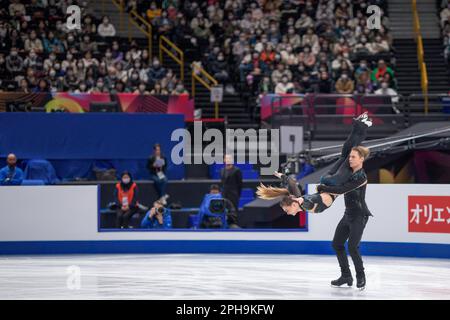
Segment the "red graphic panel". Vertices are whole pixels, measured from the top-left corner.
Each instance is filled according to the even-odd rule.
[[[408,196],[408,232],[419,232],[442,233],[450,233],[450,196]]]

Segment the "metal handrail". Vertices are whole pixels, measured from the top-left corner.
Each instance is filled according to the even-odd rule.
[[[125,7],[124,0],[111,0],[114,5],[118,8],[119,12],[119,31],[122,32],[123,32],[123,24],[124,26],[123,19],[123,14],[125,10],[124,9]],[[102,5],[104,8],[104,0],[102,0],[103,4]]]
[[[195,98],[195,82],[196,80],[210,91],[211,91],[213,86],[217,86],[218,85],[218,81],[205,70],[200,66],[193,62],[192,67],[192,74],[191,72],[192,80],[192,97]],[[219,118],[219,109],[218,102],[215,102],[215,119]],[[206,77],[212,84],[212,85],[199,76],[196,72]]]
[[[413,25],[415,37],[417,44],[417,53],[418,67],[420,71],[421,77],[421,86],[422,92],[426,97],[428,93],[428,75],[426,65],[424,58],[423,39],[421,33],[420,21],[418,12],[417,7],[417,0],[412,0]],[[428,112],[428,100],[427,97],[424,101],[424,111],[426,115]]]
[[[168,55],[176,62],[180,65],[180,77],[181,81],[184,81],[184,52],[179,48],[172,42],[167,38],[164,36],[160,36],[159,39],[159,58],[162,64],[163,62],[163,52],[164,52]],[[179,54],[179,57],[175,56],[172,52],[163,45],[164,43],[171,47],[174,50]]]
[[[136,10],[131,10],[128,16],[128,31],[129,29],[129,25],[130,21],[133,24],[142,32],[147,36],[148,42],[149,59],[151,62],[153,52],[152,51],[153,46],[152,45],[152,28],[151,24],[147,21],[141,16],[140,16]],[[138,20],[147,27],[147,31],[140,25],[138,23],[135,19],[135,18]]]

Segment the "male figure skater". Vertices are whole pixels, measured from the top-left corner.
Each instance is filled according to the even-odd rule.
[[[336,280],[331,281],[332,286],[340,287],[345,284],[352,287],[353,281],[344,244],[348,240],[348,249],[356,270],[357,289],[364,290],[366,282],[363,263],[359,250],[359,245],[369,216],[372,216],[365,201],[367,178],[363,165],[364,160],[368,158],[369,154],[369,149],[361,146],[357,146],[352,148],[348,159],[348,163],[353,172],[348,181],[341,185],[335,186],[319,185],[317,188],[318,192],[326,192],[332,194],[344,194],[345,208],[345,212],[336,229],[332,244],[337,256],[341,271],[341,277]],[[355,181],[359,186],[355,190]],[[361,185],[360,181],[366,181]]]

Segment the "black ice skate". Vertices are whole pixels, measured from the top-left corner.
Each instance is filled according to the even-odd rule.
[[[361,291],[365,289],[366,281],[365,275],[363,274],[361,275],[357,275],[357,282],[356,286],[360,291],[361,289]]]
[[[347,277],[341,276],[339,279],[331,281],[331,286],[336,287],[340,287],[344,285],[345,284],[347,284],[348,287],[351,287],[353,283],[353,279],[351,276]]]

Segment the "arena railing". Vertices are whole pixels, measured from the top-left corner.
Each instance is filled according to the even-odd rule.
[[[420,71],[421,77],[421,85],[422,93],[425,97],[424,104],[424,112],[428,114],[428,77],[426,64],[424,60],[424,56],[423,41],[421,33],[420,21],[418,12],[417,7],[417,0],[412,0],[413,27],[414,29],[415,38],[417,45],[417,53],[418,67]]]
[[[405,110],[408,126],[421,122],[430,121],[450,121],[450,94],[412,94],[407,97]],[[428,103],[428,107],[425,111],[423,107],[426,101]]]
[[[352,118],[360,114],[364,111],[368,111],[373,118],[377,125],[370,131],[370,137],[380,137],[397,132],[407,127],[408,103],[408,98],[401,95],[394,96],[370,94],[366,95],[338,94],[318,94],[294,95],[284,95],[276,96],[271,99],[271,126],[276,128],[282,125],[300,125],[304,127],[306,135],[316,138],[327,138],[332,139],[340,136],[344,136],[348,133]],[[289,97],[293,103],[289,103]]]
[[[172,42],[167,38],[164,36],[160,36],[159,39],[159,58],[162,65],[163,63],[163,53],[165,53],[174,60],[174,61],[180,65],[180,77],[181,81],[184,81],[184,52],[179,48]],[[174,53],[175,51],[178,55],[177,57]],[[168,48],[164,45],[166,45],[171,48]]]
[[[123,33],[124,27],[124,21],[125,5],[125,1],[123,0],[111,0],[112,2],[117,8],[119,12],[119,30],[122,34]],[[104,14],[105,0],[102,0],[102,14]]]
[[[152,28],[151,24],[142,17],[136,10],[131,10],[127,15],[127,28],[128,38],[131,42],[131,23],[142,32],[147,38],[148,42],[149,59],[151,62],[153,52],[152,37]],[[111,0],[114,5],[118,8],[120,14],[119,27],[120,32],[123,33],[124,29],[124,17],[126,13],[125,6],[125,0]],[[103,3],[105,0],[102,0]]]
[[[196,62],[192,63],[192,70],[191,74],[192,78],[192,97],[195,98],[196,90],[196,81],[203,85],[206,88],[211,92],[213,87],[218,85],[218,81],[199,65]],[[215,102],[215,119],[219,119],[219,107],[218,102]]]
[[[303,126],[305,135],[309,135],[311,130],[310,125],[311,122],[310,117],[310,110],[309,103],[305,99],[305,95],[299,95],[296,94],[292,95],[279,95],[272,97],[270,104],[271,110],[271,114],[277,116],[272,118],[271,126],[277,128],[283,125],[299,126]]]
[[[151,61],[153,55],[152,32],[152,25],[141,16],[137,11],[133,10],[129,12],[128,19],[128,30],[129,38],[131,41],[130,30],[130,22],[134,25],[142,32],[146,35],[148,42],[149,60]],[[143,24],[139,24],[139,23],[139,22]]]
[[[184,52],[177,46],[165,36],[159,36],[159,59],[162,65],[163,63],[163,53],[167,54],[170,57],[178,64],[180,65],[180,79],[184,82]],[[148,39],[149,60],[151,60],[153,55],[153,39],[152,41],[153,32],[152,25],[145,19],[135,10],[131,10],[128,15],[128,21],[127,25],[128,37],[131,42],[131,36],[130,23],[136,26],[141,32],[145,34]],[[120,29],[123,33],[123,16],[125,12],[125,5],[124,0],[112,0],[115,6],[119,9],[120,15]],[[106,0],[102,0],[103,3]]]

